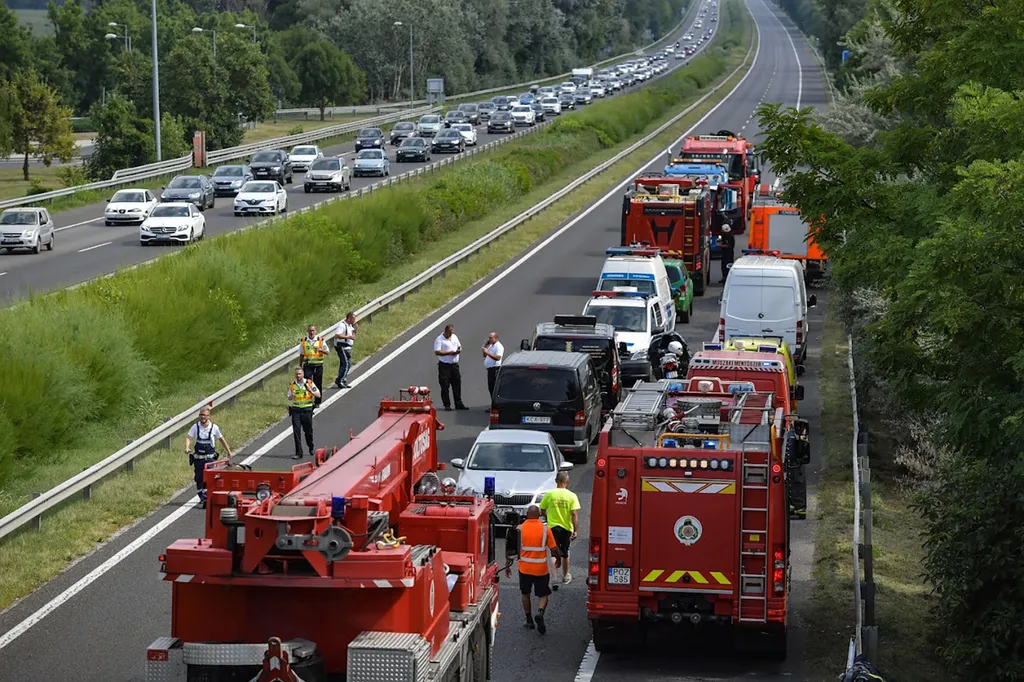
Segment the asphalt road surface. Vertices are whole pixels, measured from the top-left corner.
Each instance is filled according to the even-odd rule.
[[[521,256],[407,332],[356,368],[350,376],[351,388],[343,392],[330,388],[314,421],[318,447],[344,443],[351,428],[358,432],[375,418],[379,399],[409,385],[438,386],[432,343],[446,322],[453,322],[465,350],[462,358],[464,399],[470,411],[439,413],[447,428],[439,434],[442,459],[464,457],[478,433],[488,424],[486,376],[476,351],[490,331],[497,331],[510,354],[540,321],[550,320],[553,314],[580,312],[597,279],[607,246],[618,244],[621,186]],[[0,616],[0,678],[29,682],[142,680],[146,647],[157,637],[168,634],[170,626],[170,586],[159,579],[157,557],[176,538],[202,536],[203,518],[191,489]],[[808,679],[800,660],[806,633],[799,617],[809,595],[813,521],[794,522],[794,577],[789,658],[784,664],[736,656],[718,636],[694,636],[688,629],[651,638],[644,653],[594,656],[585,611],[585,581],[592,464],[573,469],[570,485],[582,502],[580,540],[570,562],[576,580],[553,595],[547,618],[547,636],[523,629],[516,580],[501,579],[501,605],[504,616],[495,638],[494,682],[541,678],[550,682],[591,681],[741,680]],[[751,114],[762,100],[822,107],[826,102],[825,87],[811,54],[790,21],[776,19],[762,0],[748,0],[761,32],[761,49],[748,78],[692,132],[709,133],[724,128],[755,136]],[[801,414],[810,419],[812,434],[820,433],[818,375],[825,295],[818,291],[819,305],[810,315],[810,345]],[[711,338],[717,325],[718,272],[708,293],[695,301],[693,321],[678,327],[693,349]],[[288,466],[292,452],[290,428],[282,421],[244,450],[264,456],[263,466]],[[815,441],[808,476],[813,480],[820,461],[820,442]],[[332,380],[337,366],[332,355],[325,382]],[[646,168],[661,169],[661,154]],[[286,387],[281,378],[282,410]]]
[[[40,294],[87,281],[126,266],[138,264],[183,247],[174,245],[143,246],[139,243],[137,226],[105,226],[103,219],[104,202],[53,214],[56,230],[55,249],[36,255],[26,251],[0,252],[0,304],[7,305],[31,293]],[[235,217],[232,211],[233,197],[218,197],[215,208],[206,210],[206,235],[212,237],[233,231],[263,219],[255,216]],[[288,210],[292,212],[309,205],[324,201],[327,196],[323,193],[305,194],[302,185],[304,174],[296,172],[293,185],[285,185],[288,192]],[[429,164],[421,162],[396,163],[394,148],[387,146],[386,150],[391,160],[391,177]],[[324,148],[325,155],[347,155],[351,166],[354,153],[353,142]],[[488,134],[485,125],[477,126],[479,147],[508,133]],[[356,190],[379,181],[379,177],[352,177],[352,189]],[[670,57],[668,70],[648,83],[688,63],[690,58],[679,60]],[[629,92],[646,85],[642,82],[621,92]],[[446,154],[433,154],[432,162],[438,162]],[[690,28],[696,35],[702,31]],[[383,126],[388,131],[393,123]],[[687,30],[679,32],[680,38]]]

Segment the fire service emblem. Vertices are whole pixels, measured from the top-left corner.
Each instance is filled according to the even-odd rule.
[[[702,527],[698,519],[692,516],[683,516],[675,523],[674,530],[676,539],[685,546],[692,546],[699,540],[702,535]]]

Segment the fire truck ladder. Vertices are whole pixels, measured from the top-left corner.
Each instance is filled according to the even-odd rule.
[[[769,483],[771,448],[770,399],[764,408],[745,405],[745,394],[738,403],[732,416],[730,427],[733,444],[740,444],[740,503],[741,507],[740,538],[740,585],[738,622],[743,623],[767,623],[770,562],[768,542],[769,508]],[[752,424],[742,418],[743,414],[761,411],[759,423]]]

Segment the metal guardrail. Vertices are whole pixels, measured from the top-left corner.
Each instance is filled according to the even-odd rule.
[[[133,471],[136,458],[156,447],[171,448],[171,438],[192,424],[199,409],[205,406],[233,405],[237,397],[254,387],[261,387],[266,380],[276,374],[287,371],[298,355],[297,345],[238,380],[209,396],[98,463],[31,500],[0,520],[0,539],[28,525],[40,528],[43,513],[79,494],[87,499],[91,496],[92,486],[121,469]],[[474,255],[645,145],[715,95],[729,80],[746,67],[755,46],[753,42],[743,60],[737,68],[698,100],[644,137],[527,210],[399,286],[356,310],[357,321],[371,321],[374,314],[389,310],[391,305],[402,301],[409,295],[455,268]],[[391,187],[404,179],[408,181],[469,158],[490,148],[504,144],[546,127],[549,121],[461,154],[374,184],[351,193],[300,209],[297,213],[303,213],[319,206]],[[322,331],[321,336],[328,341],[334,337],[338,328],[336,324]],[[232,233],[227,237],[283,218],[275,217]],[[658,78],[672,73],[673,68]]]
[[[850,655],[854,658],[862,653],[872,663],[878,662],[878,629],[875,617],[875,586],[873,578],[873,557],[872,534],[873,529],[870,463],[868,453],[868,433],[867,428],[860,416],[857,398],[852,336],[848,336],[848,366],[853,422],[852,464],[854,496],[854,518],[852,538],[854,594],[855,598],[855,631],[850,644]],[[863,560],[863,577],[860,569]]]

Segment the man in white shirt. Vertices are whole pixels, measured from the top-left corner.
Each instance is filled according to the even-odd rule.
[[[338,375],[334,383],[336,388],[349,388],[347,381],[347,375],[352,365],[351,355],[357,326],[355,312],[348,312],[344,320],[339,323],[339,327],[335,337],[335,346],[340,362]]]
[[[201,508],[205,508],[207,500],[207,488],[204,478],[204,471],[206,464],[217,459],[219,455],[216,451],[216,441],[222,444],[229,459],[232,455],[231,450],[218,426],[210,421],[210,409],[205,407],[200,410],[198,422],[190,428],[186,436],[185,449],[194,468],[194,477]]]
[[[493,396],[497,374],[504,352],[503,346],[498,339],[497,332],[490,332],[486,343],[481,349],[487,374],[488,396]],[[490,404],[486,409],[490,410]]]
[[[459,365],[459,359],[461,351],[461,344],[458,338],[454,333],[454,325],[449,324],[444,327],[443,333],[436,338],[434,344],[434,353],[438,360],[438,374],[443,406],[445,411],[452,411],[451,402],[449,396],[449,385],[454,398],[455,408],[459,410],[469,409],[463,404],[461,392],[461,377]]]

